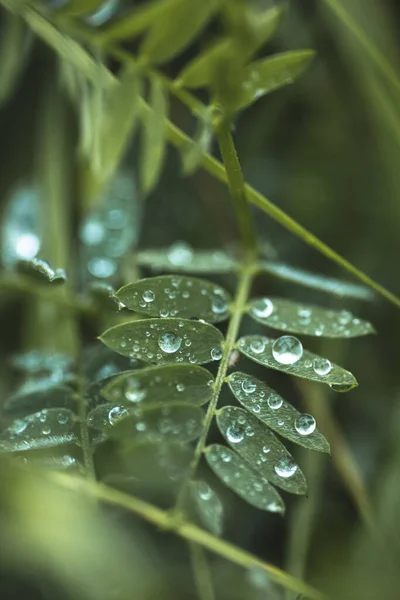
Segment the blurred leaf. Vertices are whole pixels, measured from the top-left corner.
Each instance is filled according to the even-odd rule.
[[[212,323],[220,322],[227,319],[229,315],[228,305],[231,301],[230,295],[221,287],[209,281],[185,276],[167,276],[144,279],[127,285],[118,290],[116,296],[127,308],[136,312],[150,316],[164,317],[173,316],[188,318],[194,317]]]
[[[96,281],[91,281],[87,287],[87,291],[91,297],[93,302],[100,308],[107,311],[114,311],[120,306],[115,296],[115,290],[112,285],[104,282]]]
[[[129,404],[142,404],[183,401],[200,406],[210,401],[214,391],[213,387],[214,379],[209,371],[199,366],[187,364],[176,364],[172,365],[150,367],[127,372],[118,375],[108,382],[102,390],[102,394],[109,402],[125,402]]]
[[[190,493],[197,512],[203,525],[216,536],[220,536],[222,533],[222,526],[223,506],[216,492],[210,487],[208,483],[202,480],[190,481]]]
[[[89,426],[104,431],[108,437],[120,440],[125,438],[134,443],[146,439],[153,443],[164,441],[181,442],[187,442],[197,438],[202,433],[203,425],[204,411],[198,407],[181,402],[176,402],[154,406],[150,405],[140,408],[126,408],[119,405],[105,405],[99,406],[89,412],[87,420]]]
[[[238,342],[238,348],[242,354],[258,363],[273,369],[310,380],[328,384],[342,385],[349,386],[347,389],[357,386],[357,381],[353,375],[348,371],[332,363],[327,359],[318,356],[306,350],[302,350],[302,346],[300,342],[302,353],[300,358],[291,364],[285,364],[275,359],[272,351],[273,345],[277,340],[261,336],[252,335],[243,337]]]
[[[182,157],[183,171],[185,175],[190,175],[198,168],[201,166],[203,155],[209,151],[213,136],[212,111],[211,107],[208,107],[199,114],[197,121],[197,128],[192,141],[187,146],[182,148]]]
[[[54,408],[65,408],[73,410],[75,407],[75,402],[72,389],[64,385],[51,385],[50,380],[44,380],[44,385],[40,386],[40,380],[38,386],[26,386],[21,388],[21,391],[10,397],[3,405],[3,411],[6,415],[15,416],[23,416],[33,411],[37,412],[43,409]]]
[[[260,298],[250,301],[248,312],[253,319],[271,328],[293,333],[336,338],[361,336],[374,333],[374,328],[369,322],[354,318],[350,312],[345,310],[337,311],[313,305],[308,305],[281,298]]]
[[[98,156],[94,160],[93,164],[96,175],[101,181],[105,182],[111,178],[120,163],[127,145],[134,133],[137,123],[139,114],[142,85],[141,78],[136,68],[128,66],[122,69],[122,73],[118,81],[109,91],[104,110],[101,125]]]
[[[166,118],[168,114],[167,97],[164,86],[157,77],[152,77],[150,80],[151,89],[149,102],[150,112],[146,112],[143,117],[142,150],[140,154],[140,165],[141,187],[144,194],[148,193],[156,186],[162,169],[166,145]]]
[[[171,318],[163,319],[147,319],[124,323],[109,329],[99,338],[107,347],[123,355],[157,364],[163,364],[179,362],[188,362],[200,364],[220,359],[222,355],[221,346],[223,342],[223,337],[220,331],[213,326],[202,322]]]
[[[141,47],[140,53],[142,57],[151,62],[156,63],[161,63],[170,59],[183,50],[187,45],[191,43],[218,9],[218,2],[215,0],[203,0],[199,3],[198,0],[178,0],[170,4],[169,8],[163,12],[162,18],[157,18],[154,24],[147,35]]]
[[[330,448],[328,441],[316,428],[315,419],[310,415],[302,414],[286,401],[271,388],[263,382],[250,375],[240,372],[235,372],[228,377],[228,383],[231,390],[238,401],[258,419],[283,437],[297,444],[310,449],[330,453]]]
[[[69,409],[61,408],[51,408],[45,409],[20,419],[15,420],[0,436],[0,452],[17,452],[63,445],[78,442],[77,426],[75,418],[73,414]]]
[[[58,15],[78,17],[93,12],[103,4],[104,4],[104,0],[70,0],[61,6],[57,11]]]
[[[64,269],[60,268],[53,269],[50,264],[50,263],[42,259],[36,258],[29,260],[20,260],[16,263],[16,267],[17,272],[30,277],[39,283],[49,283],[56,285],[64,284],[67,279]]]
[[[205,251],[192,249],[189,245],[184,242],[176,242],[167,249],[163,248],[151,250],[145,250],[139,251],[136,258],[139,266],[146,267],[155,271],[166,271],[180,273],[197,273],[201,274],[224,273],[235,272],[239,265],[228,255],[218,250],[211,250]]]
[[[298,494],[305,494],[307,490],[306,480],[302,472],[285,447],[272,432],[263,425],[257,418],[241,408],[228,406],[221,409],[217,415],[217,424],[222,434],[230,445],[238,452],[240,456],[248,462],[255,471],[260,473],[266,480],[291,493]]]
[[[273,486],[264,478],[253,470],[250,465],[233,451],[227,447],[217,444],[212,444],[205,449],[205,457],[210,467],[220,480],[247,502],[253,506],[265,511],[284,513],[285,507],[283,500]]]
[[[324,276],[282,263],[265,261],[261,263],[262,270],[279,278],[296,283],[300,285],[334,294],[342,297],[346,296],[364,300],[371,300],[374,296],[373,291],[365,286],[337,279]]]
[[[246,43],[242,42],[241,51],[245,54],[246,58],[250,58],[256,51],[272,37],[278,28],[286,11],[286,6],[283,2],[280,6],[274,6],[267,10],[262,11],[252,8],[251,5],[247,7],[247,22],[248,32],[246,36]]]
[[[2,16],[0,46],[0,107],[6,102],[13,93],[19,81],[26,62],[26,50],[28,50],[27,41],[28,43],[27,32],[23,19],[9,12],[5,12]]]
[[[110,71],[103,64],[96,61],[74,40],[56,29],[48,20],[33,9],[29,8],[23,11],[24,17],[27,23],[35,33],[59,55],[87,77],[93,83],[98,85],[100,81],[105,88],[113,84],[114,79]]]
[[[240,110],[250,105],[256,100],[268,93],[292,82],[303,73],[308,66],[315,53],[311,50],[304,50],[287,52],[254,62],[247,66],[244,73],[244,79],[240,89],[233,100],[232,107],[235,110]]]
[[[223,39],[204,51],[193,59],[183,68],[176,81],[176,85],[194,88],[206,86],[211,84],[215,75],[216,70],[221,63],[230,59],[233,55],[233,44],[231,39]]]

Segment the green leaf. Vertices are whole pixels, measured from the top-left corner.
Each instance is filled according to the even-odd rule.
[[[8,415],[16,417],[20,417],[24,416],[28,413],[37,412],[43,409],[56,408],[63,408],[74,409],[75,405],[75,401],[73,397],[73,391],[68,387],[64,385],[47,385],[45,387],[39,385],[31,389],[27,389],[25,392],[23,387],[20,392],[8,398],[3,407],[3,412]]]
[[[137,262],[139,266],[146,267],[155,271],[166,271],[178,273],[219,274],[234,272],[238,269],[238,264],[229,256],[225,253],[218,250],[195,250],[185,242],[176,242],[168,248],[154,249],[139,251],[137,255]]]
[[[102,5],[104,4],[104,0],[69,0],[68,2],[57,9],[57,14],[65,16],[72,16],[76,17],[85,15],[89,13],[93,12]]]
[[[103,64],[96,61],[74,40],[56,29],[53,25],[35,10],[29,8],[24,11],[24,17],[27,23],[34,32],[62,58],[69,62],[75,68],[85,75],[91,82],[98,85],[100,81],[104,87],[108,87],[114,83],[114,79],[110,71]]]
[[[324,276],[282,263],[265,261],[261,263],[262,271],[288,281],[314,289],[334,294],[340,297],[350,297],[363,300],[371,300],[374,296],[373,291],[365,286],[329,277]]]
[[[28,50],[28,44],[27,31],[24,22],[20,17],[9,12],[7,12],[2,15],[2,21],[0,45],[0,107],[6,102],[13,93],[19,81],[26,62],[26,50]]]
[[[220,480],[248,503],[262,510],[281,513],[285,513],[285,505],[280,495],[270,483],[264,478],[253,470],[249,464],[245,461],[235,452],[224,446],[217,444],[212,444],[205,449],[205,457],[210,467]]]
[[[143,193],[147,194],[154,188],[158,181],[162,169],[166,145],[166,119],[168,111],[167,101],[167,97],[164,86],[158,78],[152,77],[150,81],[151,87],[149,105],[151,110],[145,113],[143,117],[142,150],[140,154],[140,170],[141,186]]]
[[[180,401],[184,401],[199,406],[209,402],[214,392],[213,387],[214,379],[209,371],[199,366],[187,364],[175,364],[171,365],[150,367],[126,372],[118,375],[108,382],[102,390],[102,394],[109,402],[124,402],[128,404],[144,404]]]
[[[361,336],[374,333],[374,328],[369,322],[354,318],[350,312],[345,310],[337,311],[313,305],[309,305],[280,298],[259,298],[251,301],[248,308],[249,315],[256,321],[272,328],[288,332],[309,335],[336,338]]]
[[[203,155],[209,151],[213,136],[214,131],[212,121],[212,109],[208,106],[199,116],[197,122],[197,128],[193,138],[189,144],[182,149],[182,159],[183,171],[185,175],[190,175],[201,166]]]
[[[235,96],[232,106],[233,110],[240,110],[250,105],[256,100],[268,93],[293,82],[295,78],[299,77],[305,70],[308,66],[315,53],[311,50],[286,52],[269,58],[254,62],[247,66],[244,73],[244,78],[240,90]]]
[[[190,481],[190,493],[200,520],[203,525],[216,536],[220,536],[222,533],[222,526],[223,506],[216,492],[210,487],[208,483],[203,480]]]
[[[229,315],[229,310],[228,306],[231,301],[230,295],[221,287],[206,280],[182,276],[161,276],[141,280],[124,286],[116,293],[116,297],[129,309],[139,313],[151,316],[192,318],[193,317],[213,323],[219,322],[227,319]]]
[[[243,337],[238,342],[238,348],[242,354],[260,364],[276,370],[310,380],[332,385],[346,386],[350,389],[358,385],[357,381],[353,375],[348,371],[332,363],[327,359],[321,357],[303,349],[301,357],[295,362],[291,364],[285,364],[275,359],[272,352],[273,344],[278,340],[262,336],[252,335]],[[292,336],[287,336],[293,340]],[[302,350],[301,343],[297,341],[300,345]]]
[[[176,402],[154,406],[150,405],[142,408],[128,408],[115,404],[107,404],[99,406],[88,413],[87,421],[89,426],[105,432],[107,436],[116,439],[127,439],[133,443],[141,442],[144,438],[154,443],[164,441],[187,442],[197,438],[201,434],[203,427],[204,412],[198,407],[181,402]]]
[[[316,427],[315,419],[310,415],[302,414],[286,401],[271,388],[263,382],[250,375],[240,372],[235,372],[229,376],[228,381],[229,387],[238,401],[258,419],[283,437],[297,444],[310,449],[330,453],[329,443]]]
[[[147,319],[124,323],[109,329],[99,338],[106,346],[122,355],[156,364],[163,364],[179,362],[189,362],[193,364],[201,364],[221,359],[222,353],[221,348],[223,341],[223,337],[220,331],[213,326],[202,322],[183,319],[167,318],[163,319]]]
[[[107,106],[104,110],[101,126],[98,153],[93,162],[93,167],[98,178],[104,182],[110,179],[116,170],[122,158],[128,144],[134,133],[138,121],[142,86],[141,78],[136,68],[128,65],[123,70],[118,82],[110,89],[106,102]]]
[[[246,36],[246,42],[242,41],[242,45],[241,49],[246,58],[250,58],[256,51],[272,37],[278,28],[286,11],[286,6],[282,4],[279,6],[275,6],[267,10],[261,12],[257,9],[247,8],[247,22],[246,24],[249,30],[248,34]]]
[[[61,408],[44,409],[20,419],[15,420],[0,436],[0,452],[16,452],[41,449],[78,442],[78,428],[75,417],[69,409]]]
[[[235,55],[233,43],[231,39],[223,39],[198,55],[183,68],[176,81],[176,85],[192,88],[196,88],[210,85],[214,78],[216,72],[222,63],[231,60]]]
[[[217,423],[221,432],[231,447],[235,449],[241,457],[247,461],[255,471],[260,473],[266,480],[291,493],[298,494],[305,494],[307,490],[306,480],[302,472],[285,447],[272,432],[268,429],[254,416],[240,408],[232,406],[226,406],[217,413]]]
[[[41,450],[33,450],[28,453],[24,453],[23,458],[23,463],[29,465],[39,468],[54,471],[66,471],[76,473],[84,473],[84,467],[75,457],[70,454],[66,454],[63,452],[64,448],[56,448],[52,447],[51,450],[47,449]],[[54,455],[55,449],[60,451],[60,455]],[[50,451],[52,455],[48,455]]]
[[[29,277],[40,283],[49,283],[56,285],[64,284],[67,279],[64,269],[60,268],[53,269],[47,261],[38,258],[34,258],[30,260],[19,260],[16,265],[16,270],[20,273]]]
[[[193,41],[218,9],[218,3],[214,0],[203,0],[199,3],[198,0],[176,0],[163,14],[162,19],[158,18],[150,30],[141,47],[140,54],[146,60],[158,64],[166,61],[172,58],[183,50]]]

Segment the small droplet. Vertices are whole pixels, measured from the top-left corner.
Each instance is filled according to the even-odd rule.
[[[339,314],[339,323],[343,325],[346,325],[350,323],[353,317],[352,313],[350,311],[342,310]]]
[[[204,500],[209,500],[212,496],[212,491],[210,487],[207,483],[203,482],[198,482],[198,487],[199,497]]]
[[[298,416],[295,422],[295,428],[297,432],[301,435],[309,435],[315,431],[316,426],[316,422],[313,416],[309,414],[305,413]]]
[[[136,379],[130,379],[126,385],[125,394],[126,399],[131,402],[140,402],[146,395],[146,390],[141,389],[140,382]]]
[[[227,305],[223,297],[219,296],[214,296],[211,301],[211,309],[214,314],[223,314],[227,312]]]
[[[214,347],[211,351],[211,358],[214,360],[220,360],[222,357],[222,350],[218,347]]]
[[[250,348],[255,354],[259,354],[263,352],[265,348],[265,344],[261,337],[258,339],[253,339],[250,344]]]
[[[279,395],[275,394],[271,394],[268,399],[267,402],[268,402],[268,406],[272,409],[279,409],[282,405],[283,404],[283,400]]]
[[[69,417],[68,413],[64,412],[60,412],[57,418],[58,423],[62,425],[68,423],[69,419]]]
[[[262,448],[264,454],[266,454],[270,452],[270,448],[268,446],[264,446],[263,449]]]
[[[256,389],[256,384],[250,380],[244,380],[241,386],[243,391],[247,394],[253,393]]]
[[[193,251],[191,247],[185,242],[177,242],[170,246],[168,253],[168,261],[172,264],[176,266],[183,265],[187,264],[191,262],[193,257]]]
[[[313,369],[315,373],[322,376],[326,375],[331,371],[332,367],[332,366],[329,360],[325,358],[315,358],[313,361]]]
[[[114,425],[122,418],[129,415],[129,413],[127,409],[120,406],[115,406],[109,411],[108,416],[109,424]]]
[[[51,432],[51,428],[47,426],[45,426],[44,428],[43,426],[42,433],[45,435],[49,435]]]
[[[160,310],[160,317],[164,318],[169,316],[169,310],[165,308]]]
[[[184,391],[185,389],[185,385],[182,383],[178,383],[176,386],[177,391],[180,392]]]
[[[274,469],[277,475],[284,478],[288,478],[294,475],[298,468],[296,464],[291,457],[282,457],[275,466]]]
[[[172,332],[166,332],[159,336],[158,343],[161,350],[166,353],[172,354],[178,351],[181,345],[181,338]]]
[[[155,297],[155,295],[153,291],[151,290],[145,290],[142,295],[143,300],[147,303],[150,303],[154,301]]]
[[[242,428],[239,428],[235,426],[230,426],[227,430],[226,435],[229,442],[236,444],[236,443],[240,443],[243,439],[244,437]]]
[[[303,347],[300,341],[296,337],[292,336],[282,336],[273,343],[272,349],[272,353],[275,360],[280,363],[286,365],[290,365],[296,363],[301,357],[303,353]]]
[[[251,311],[255,316],[262,318],[266,318],[270,316],[274,310],[274,306],[271,300],[267,298],[263,298],[254,302],[252,306]]]

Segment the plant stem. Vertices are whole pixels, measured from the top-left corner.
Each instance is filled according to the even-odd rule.
[[[254,258],[256,254],[257,244],[251,212],[246,196],[245,189],[245,184],[240,164],[230,130],[230,123],[224,118],[217,123],[215,129],[221,154],[226,173],[229,190],[235,213],[236,218],[240,231],[243,243],[248,256]]]
[[[215,596],[211,576],[204,549],[196,543],[190,542],[189,544],[191,560],[197,592],[200,600],[215,600]]]

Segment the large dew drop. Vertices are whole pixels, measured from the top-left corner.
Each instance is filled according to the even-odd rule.
[[[313,369],[316,374],[323,376],[328,375],[332,368],[332,366],[329,360],[325,358],[315,358],[313,361]]]
[[[295,363],[302,357],[303,351],[303,347],[300,341],[296,337],[292,336],[282,336],[273,343],[272,349],[272,353],[275,360],[280,363],[286,365],[290,365]]]
[[[274,310],[274,306],[271,300],[267,298],[263,298],[256,301],[253,305],[251,310],[254,315],[261,318],[266,318],[270,316]]]
[[[115,406],[109,411],[108,416],[109,424],[114,425],[121,419],[129,415],[129,413],[127,409],[120,406]]]
[[[288,478],[294,475],[298,468],[296,464],[291,457],[282,457],[275,466],[274,469],[277,475],[284,478]]]
[[[234,443],[234,444],[239,443],[243,440],[244,436],[242,429],[236,426],[231,426],[227,428],[226,435],[229,442]]]
[[[283,402],[283,400],[279,395],[275,394],[271,394],[268,399],[268,406],[272,409],[278,409],[282,406]]]
[[[161,350],[166,353],[172,354],[178,351],[181,345],[181,338],[172,332],[165,332],[158,338],[158,344]]]
[[[150,303],[154,301],[155,297],[155,295],[153,291],[151,290],[145,290],[142,295],[144,301],[148,303]]]
[[[223,314],[227,312],[228,308],[226,303],[223,297],[217,295],[212,298],[211,303],[211,308],[213,313],[216,314]]]
[[[305,413],[298,416],[295,422],[295,428],[297,432],[301,435],[309,435],[315,431],[316,426],[316,422],[313,416],[309,414]]]
[[[253,393],[256,389],[256,384],[250,380],[243,380],[241,388],[242,386],[243,391],[247,394]]]
[[[214,360],[220,360],[222,357],[222,350],[218,347],[213,347],[211,351],[211,358]]]

